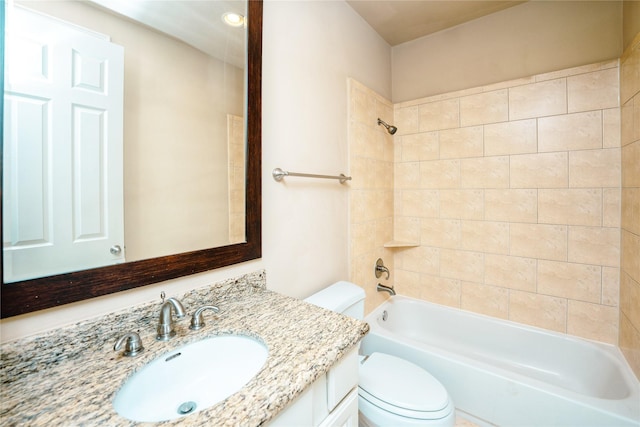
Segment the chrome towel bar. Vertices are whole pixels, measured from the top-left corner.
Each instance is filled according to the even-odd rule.
[[[341,174],[338,176],[327,175],[311,174],[300,173],[292,172],[285,171],[280,168],[275,168],[272,173],[273,178],[277,181],[281,181],[285,176],[292,176],[312,178],[333,179],[337,179],[342,184],[347,181],[352,179],[352,177]]]

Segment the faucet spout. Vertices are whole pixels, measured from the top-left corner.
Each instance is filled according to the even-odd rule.
[[[164,302],[161,307],[157,329],[157,333],[156,340],[166,341],[175,336],[175,332],[173,328],[172,309],[175,313],[177,319],[185,317],[185,309],[181,302],[175,298],[171,297]]]
[[[389,287],[390,286],[381,285],[383,284],[378,283],[377,288],[376,288],[378,292],[388,292],[391,296],[396,295],[396,293],[393,286]]]

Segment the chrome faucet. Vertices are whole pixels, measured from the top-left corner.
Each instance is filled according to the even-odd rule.
[[[114,351],[119,351],[124,343],[125,346],[123,354],[128,357],[133,357],[137,355],[144,350],[141,339],[138,333],[134,332],[130,332],[118,339],[114,346]]]
[[[205,326],[205,323],[203,317],[203,312],[206,310],[210,310],[215,313],[219,313],[219,308],[215,306],[210,305],[206,305],[200,307],[193,313],[191,323],[189,328],[193,330],[198,330]]]
[[[378,292],[388,292],[391,296],[396,295],[396,293],[394,288],[392,285],[391,287],[383,285],[379,283],[378,282],[377,288],[376,288]]]
[[[173,328],[172,309],[175,311],[176,318],[180,319],[185,316],[185,309],[181,302],[175,298],[171,297],[165,301],[163,296],[163,301],[160,312],[156,340],[165,341],[169,340],[171,337],[175,336],[175,332]]]

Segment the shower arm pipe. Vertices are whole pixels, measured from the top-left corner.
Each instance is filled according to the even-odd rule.
[[[293,172],[285,171],[280,168],[275,168],[272,173],[273,178],[277,181],[281,181],[286,176],[292,176],[312,178],[331,179],[337,179],[342,184],[347,181],[352,179],[352,177],[341,174],[338,176],[330,175],[310,174]]]

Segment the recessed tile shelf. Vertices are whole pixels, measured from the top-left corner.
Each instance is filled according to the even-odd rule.
[[[383,244],[384,248],[399,248],[416,247],[420,245],[418,242],[400,241],[394,240],[392,240]]]

